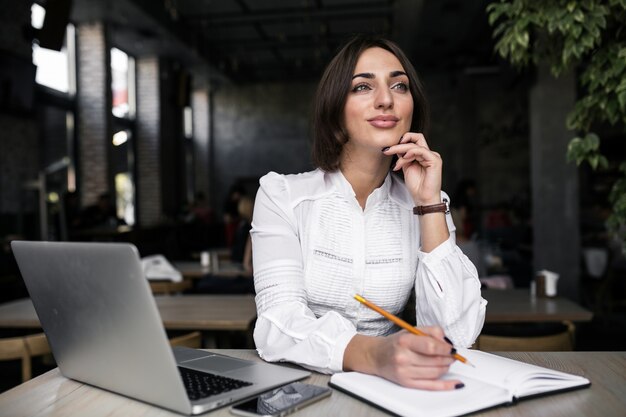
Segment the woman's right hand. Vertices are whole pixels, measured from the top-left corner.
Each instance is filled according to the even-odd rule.
[[[452,346],[445,341],[442,329],[438,327],[425,327],[420,329],[432,337],[416,336],[404,330],[385,337],[375,337],[360,335],[356,335],[349,343],[344,354],[344,369],[377,375],[403,386],[419,389],[430,390],[453,390],[462,381],[458,380],[444,380],[440,378],[449,371],[449,367],[455,360],[452,356]]]

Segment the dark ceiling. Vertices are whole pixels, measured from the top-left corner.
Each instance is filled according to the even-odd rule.
[[[447,69],[466,69],[494,65],[495,60],[490,33],[484,10],[489,0],[161,0],[111,0],[103,2],[92,0],[74,0],[73,21],[89,20],[97,16],[108,22],[113,43],[135,56],[156,53],[163,56],[173,56],[183,61],[208,63],[217,77],[223,76],[235,82],[250,82],[283,80],[298,81],[316,79],[341,43],[357,32],[381,34],[399,43],[420,71]]]

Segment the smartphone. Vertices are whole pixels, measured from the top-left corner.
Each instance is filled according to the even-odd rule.
[[[331,388],[297,382],[288,384],[264,393],[238,404],[231,406],[230,410],[232,414],[249,417],[281,417],[298,410],[307,405],[331,395]]]

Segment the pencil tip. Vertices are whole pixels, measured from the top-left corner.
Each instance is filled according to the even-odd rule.
[[[465,363],[470,366],[474,368],[475,368],[477,367],[468,360],[467,359]]]

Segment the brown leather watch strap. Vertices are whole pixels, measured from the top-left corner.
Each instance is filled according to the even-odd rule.
[[[413,213],[416,215],[425,215],[423,214],[442,212],[448,215],[449,211],[449,205],[447,199],[443,199],[442,203],[424,206],[417,206],[413,208]]]

